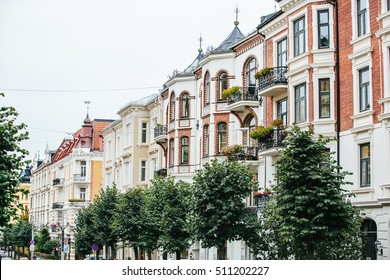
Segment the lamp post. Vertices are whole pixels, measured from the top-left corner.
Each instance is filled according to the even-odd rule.
[[[65,217],[65,212],[66,211],[62,210],[62,217],[61,234],[61,260],[64,260],[65,258],[65,252],[64,248],[65,244],[65,229],[69,224],[64,225]]]
[[[35,245],[34,242],[35,244],[34,237],[34,219],[32,216],[31,220],[32,228],[32,235],[30,243],[31,259],[32,261],[34,258],[34,249]]]

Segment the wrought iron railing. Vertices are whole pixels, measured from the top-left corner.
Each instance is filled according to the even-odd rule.
[[[154,177],[158,176],[167,177],[167,169],[165,168],[157,170],[154,172]]]
[[[259,78],[259,91],[262,91],[268,88],[279,84],[286,85],[287,83],[287,79],[284,74],[286,74],[288,69],[287,66],[282,66],[278,67],[270,68],[270,73],[267,75],[263,76]]]
[[[259,143],[259,150],[262,151],[273,148],[278,147],[282,147],[283,145],[283,140],[286,138],[287,134],[285,130],[284,129],[276,128],[270,138],[264,141],[260,142]]]
[[[159,125],[161,126],[156,126],[154,129],[154,138],[156,138],[163,135],[167,135],[167,130],[168,132],[167,125]]]
[[[86,176],[83,174],[74,174],[73,177],[73,181],[78,182],[86,181]]]
[[[240,146],[239,150],[237,151],[238,152],[232,153],[227,156],[229,160],[240,160],[247,161],[251,160],[255,161],[258,160],[258,147],[254,146]]]
[[[64,179],[62,178],[57,178],[53,179],[53,186],[56,186],[63,185],[63,183]]]
[[[63,208],[63,202],[56,202],[52,204],[52,209],[59,209]]]
[[[244,87],[246,88],[241,88],[240,91],[236,94],[228,97],[228,105],[230,105],[240,101],[258,101],[258,96],[256,93],[256,88],[254,87]]]

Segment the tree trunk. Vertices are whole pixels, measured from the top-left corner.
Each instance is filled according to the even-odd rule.
[[[99,260],[99,250],[96,250],[95,257],[96,260]]]
[[[218,247],[218,260],[226,260],[227,256],[227,244],[225,240],[224,244]]]
[[[138,260],[138,256],[139,258],[138,253],[138,248],[139,247],[135,246],[133,247],[135,256],[135,260]]]
[[[180,260],[181,258],[181,251],[176,251],[176,260]]]
[[[167,260],[168,258],[167,253],[163,253],[163,260]]]
[[[110,247],[113,248],[111,250],[112,254],[111,259],[112,260],[116,259],[116,255],[117,251],[116,248],[116,244],[114,244]]]
[[[149,251],[147,253],[148,256],[148,260],[152,260],[152,253],[153,252]]]
[[[307,257],[306,255],[307,260],[314,260],[314,245],[310,243],[307,246]]]

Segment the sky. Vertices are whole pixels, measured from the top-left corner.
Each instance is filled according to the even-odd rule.
[[[0,106],[14,106],[19,114],[18,121],[26,124],[31,138],[20,145],[30,152],[30,159],[37,157],[44,158],[44,151],[47,144],[51,150],[57,149],[62,140],[81,127],[87,111],[85,101],[90,101],[89,114],[91,119],[118,119],[117,111],[127,103],[158,92],[175,69],[184,70],[198,54],[199,36],[203,38],[202,47],[204,51],[210,46],[217,47],[230,33],[234,29],[235,9],[239,9],[238,17],[240,29],[245,35],[256,29],[261,17],[275,11],[278,7],[274,0],[202,0],[194,1],[172,0],[156,1],[106,0],[0,0],[0,92],[5,93],[5,98],[0,97]]]

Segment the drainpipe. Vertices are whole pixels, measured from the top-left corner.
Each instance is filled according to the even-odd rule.
[[[340,165],[340,137],[341,125],[340,110],[341,112],[340,103],[340,78],[339,63],[340,59],[339,50],[339,32],[338,11],[338,2],[337,0],[333,2],[333,5],[335,9],[335,24],[336,40],[335,44],[336,58],[336,70],[335,68],[336,74],[336,89],[337,101],[336,105],[337,115],[336,121],[337,153],[337,165]]]

